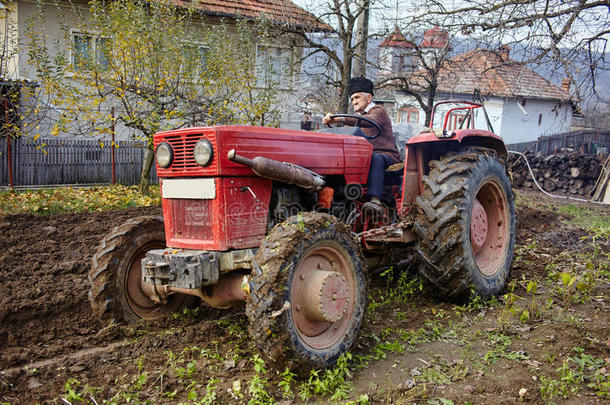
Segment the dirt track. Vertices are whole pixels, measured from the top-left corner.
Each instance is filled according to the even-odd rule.
[[[49,216],[18,215],[0,218],[0,400],[11,403],[60,402],[59,397],[67,398],[66,380],[76,378],[71,387],[95,387],[81,397],[89,404],[114,397],[117,403],[127,402],[126,392],[138,394],[132,399],[169,402],[184,401],[189,392],[185,388],[192,380],[201,399],[209,376],[219,379],[217,403],[242,402],[249,398],[233,400],[226,390],[237,379],[245,386],[254,373],[251,360],[256,351],[248,341],[246,330],[247,321],[241,308],[223,312],[204,308],[163,321],[132,326],[100,325],[93,317],[87,298],[89,261],[100,239],[115,226],[134,216],[160,213],[160,208],[144,208],[110,212]],[[512,349],[524,351],[532,361],[541,362],[543,349],[559,355],[578,345],[599,358],[610,357],[609,284],[603,282],[591,304],[572,307],[566,314],[584,320],[560,331],[550,324],[539,330],[537,323],[514,331]],[[434,356],[443,356],[454,364],[467,364],[467,357],[444,339],[430,339],[413,352],[391,352],[354,374],[354,394],[367,393],[372,403],[397,401],[408,390],[415,368],[430,364]],[[531,365],[513,364],[501,357],[489,370],[477,370],[472,364],[456,383],[430,386],[416,398],[447,397],[459,402],[517,402],[516,392],[522,387],[528,391],[525,400],[542,402]],[[535,254],[514,266],[512,278],[518,280],[544,276],[545,268],[553,258],[568,250],[581,251],[585,231],[564,225],[565,217],[554,212],[519,206],[517,213],[517,250],[536,241]],[[389,306],[369,316],[356,352],[368,352],[375,344],[375,339],[389,329],[414,331],[437,318],[447,329],[458,322],[456,307],[425,296],[400,306],[402,316],[395,317],[396,308]],[[498,309],[483,309],[494,316],[470,315],[469,329],[458,331],[458,335],[472,336],[472,353],[480,353],[485,340],[480,334],[494,330]],[[540,373],[551,372],[562,362],[539,366]],[[133,388],[139,375],[147,376],[139,391]],[[193,370],[184,375],[180,372],[190,361],[194,362]],[[385,281],[374,281],[375,291],[383,291]],[[516,293],[526,295],[522,283],[517,283]],[[270,371],[268,378],[274,382],[278,377]],[[601,401],[596,397],[586,397],[587,402]],[[609,210],[601,208],[598,215],[607,215]],[[574,396],[572,400],[579,404],[583,398]],[[516,341],[519,334],[531,337]],[[272,394],[277,394],[277,388],[268,388]]]

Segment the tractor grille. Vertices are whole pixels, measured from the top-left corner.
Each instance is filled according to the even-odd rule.
[[[168,168],[157,167],[159,177],[184,174],[211,174],[216,172],[218,165],[216,155],[210,165],[204,168],[200,166],[195,162],[193,154],[195,145],[199,139],[205,138],[210,141],[214,148],[216,148],[216,138],[215,133],[211,132],[204,135],[200,133],[174,134],[169,134],[158,140],[158,142],[167,142],[172,146],[174,153],[174,159],[172,165]],[[217,152],[215,149],[215,156]]]
[[[213,239],[211,208],[213,200],[203,199],[170,199],[166,201],[170,206],[170,211],[172,214],[172,237],[182,239],[210,240]]]

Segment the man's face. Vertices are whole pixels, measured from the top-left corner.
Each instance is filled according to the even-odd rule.
[[[362,113],[365,109],[372,101],[372,96],[370,93],[360,92],[355,92],[350,97],[355,113]]]

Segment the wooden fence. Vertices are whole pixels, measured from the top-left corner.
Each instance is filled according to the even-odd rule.
[[[13,185],[17,187],[22,186],[79,185],[94,184],[111,184],[112,178],[111,145],[101,146],[97,140],[59,139],[55,138],[40,139],[36,141],[20,138],[10,140]],[[139,183],[140,172],[145,152],[145,144],[137,141],[120,141],[115,149],[115,158],[116,182],[120,184],[131,185]],[[7,138],[0,139],[0,186],[9,186],[9,177],[8,158],[9,152]],[[153,165],[150,178],[152,183],[159,182]]]
[[[510,150],[521,152],[529,151],[535,153],[541,152],[544,156],[557,153],[567,149],[571,151],[583,154],[591,154],[608,155],[610,151],[610,131],[604,130],[582,130],[548,136],[541,136],[535,141],[507,145]]]

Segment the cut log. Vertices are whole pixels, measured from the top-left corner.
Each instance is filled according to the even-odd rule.
[[[580,174],[580,171],[578,167],[571,167],[570,170],[570,176],[573,178],[578,178]]]

